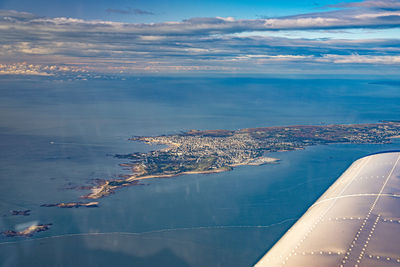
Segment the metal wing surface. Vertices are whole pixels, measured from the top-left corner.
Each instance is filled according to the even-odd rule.
[[[400,152],[384,152],[364,157],[354,162],[337,180],[306,212],[255,266],[259,267],[266,266],[351,266],[355,267],[364,266],[400,266]]]

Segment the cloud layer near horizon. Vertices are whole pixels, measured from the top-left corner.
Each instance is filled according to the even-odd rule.
[[[56,18],[40,17],[29,13],[0,10],[0,60],[5,65],[0,65],[0,73],[4,73],[6,69],[13,69],[5,66],[20,66],[16,62],[28,62],[45,66],[53,64],[72,65],[103,72],[178,71],[214,71],[257,72],[262,69],[268,72],[274,69],[271,65],[287,69],[298,69],[300,65],[329,67],[333,64],[360,64],[393,65],[400,64],[400,38],[346,40],[342,39],[294,39],[255,34],[251,32],[300,31],[322,31],[332,30],[400,28],[400,1],[380,0],[349,3],[334,6],[337,10],[283,17],[262,19],[206,18],[193,18],[179,22],[170,22],[146,24],[137,24],[106,21],[90,21],[72,18]]]

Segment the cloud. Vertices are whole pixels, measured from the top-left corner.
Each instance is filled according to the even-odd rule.
[[[247,55],[243,55],[236,57],[236,59],[241,60],[257,59],[258,63],[263,62],[282,61],[301,61],[303,62],[308,59],[312,59],[314,57],[311,55],[284,55],[280,54],[276,55],[265,55],[267,54],[260,55],[254,54],[251,54]]]
[[[400,64],[400,56],[384,56],[364,55],[353,54],[351,55],[324,55],[321,59],[321,61],[325,61],[332,62],[338,64],[393,64]]]
[[[362,64],[366,65],[399,66],[400,36],[389,39],[356,39],[352,40],[334,39],[317,39],[270,37],[269,33],[282,30],[291,31],[319,31],[322,36],[324,31],[355,29],[369,29],[396,28],[400,27],[400,10],[395,10],[393,1],[366,1],[346,4],[339,10],[262,19],[237,19],[230,17],[192,18],[181,21],[154,23],[128,23],[60,17],[53,18],[37,16],[33,14],[14,11],[0,10],[0,61],[3,65],[0,69],[0,73],[12,73],[44,75],[67,72],[75,73],[72,70],[103,72],[211,71],[275,71],[280,65],[282,70],[311,68],[320,69],[337,65]],[[111,13],[134,14],[136,9],[110,10]],[[255,32],[265,32],[263,36],[251,36]],[[55,66],[52,70],[44,66]],[[385,9],[383,4],[378,2],[387,2]],[[30,62],[24,64],[15,62]],[[391,9],[387,8],[390,3]]]
[[[24,62],[8,64],[0,64],[0,75],[24,75],[47,76],[52,76],[56,74],[65,73],[87,73],[88,71],[84,68],[73,66],[50,65],[32,64]]]
[[[342,3],[334,5],[329,5],[329,7],[335,7],[344,8],[349,7],[351,8],[356,7],[371,8],[378,9],[395,10],[400,9],[400,2],[397,0],[368,0],[366,1],[358,2]]]
[[[108,13],[113,13],[125,15],[154,15],[154,13],[152,12],[141,9],[139,9],[135,8],[135,9],[129,7],[125,9],[119,9],[107,8],[106,11]]]
[[[238,33],[242,32],[257,31],[300,30],[338,29],[371,28],[387,28],[400,27],[400,11],[391,11],[370,9],[366,10],[362,9],[343,9],[345,10],[303,14],[294,16],[280,17],[264,19],[235,19],[230,17],[194,18],[176,22],[148,23],[144,23],[140,24],[93,20],[86,20],[60,17],[56,18],[37,17],[31,14],[5,11],[0,12],[0,30],[14,29],[18,31],[30,29],[31,33],[44,34],[50,32],[54,34],[87,35],[98,34],[109,35],[121,34],[132,35],[204,35]],[[107,11],[122,14],[148,14],[152,12],[141,10],[128,8],[130,9],[109,9]]]

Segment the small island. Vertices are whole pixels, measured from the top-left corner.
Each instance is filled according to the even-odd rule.
[[[380,123],[323,125],[311,126],[293,126],[252,128],[237,130],[193,130],[179,134],[148,137],[139,136],[131,138],[132,141],[140,141],[145,143],[167,145],[165,149],[143,153],[134,153],[114,156],[131,161],[120,166],[130,168],[132,175],[120,179],[106,180],[91,188],[91,192],[82,198],[97,199],[110,194],[121,187],[137,184],[140,180],[152,178],[165,178],[188,174],[204,174],[228,171],[237,166],[244,165],[256,165],[276,163],[278,159],[267,157],[267,153],[303,149],[308,146],[328,144],[343,143],[365,144],[370,143],[381,144],[390,142],[392,138],[400,138],[400,121],[385,121]]]
[[[11,215],[16,216],[20,215],[25,216],[29,216],[31,211],[32,210],[27,209],[29,210],[12,210],[10,211]]]
[[[36,225],[36,224],[28,227],[21,231],[8,230],[3,232],[0,232],[0,234],[6,237],[29,237],[33,235],[35,233],[49,230],[49,229],[52,224],[40,224]]]
[[[90,202],[86,203],[80,202],[75,202],[65,203],[61,202],[63,203],[49,204],[42,204],[41,207],[52,207],[69,208],[75,208],[84,207],[91,208],[98,207],[99,202]]]

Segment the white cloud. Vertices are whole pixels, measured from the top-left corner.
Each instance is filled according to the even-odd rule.
[[[10,75],[27,75],[48,76],[52,76],[59,73],[86,73],[88,72],[85,68],[74,66],[50,65],[32,64],[24,62],[8,64],[0,64],[0,74],[5,75],[5,74]]]
[[[295,61],[302,60],[311,59],[314,57],[310,55],[309,56],[301,55],[266,55],[248,54],[250,55],[245,55],[236,57],[236,59],[242,60],[255,59],[262,62],[271,61]]]
[[[400,56],[385,56],[363,55],[354,54],[350,55],[337,55],[327,54],[329,55],[324,55],[321,61],[326,61],[341,64],[349,64],[353,63],[362,64],[400,64]]]
[[[337,4],[339,5],[331,5],[331,7],[359,7],[374,8],[387,9],[391,9],[400,8],[400,2],[397,0],[368,0],[366,1],[356,2]]]
[[[400,16],[400,11],[390,11],[392,12],[387,12],[371,13],[359,14],[355,16],[354,17],[358,19],[367,19],[383,17],[398,16]]]
[[[319,29],[373,27],[400,27],[400,18],[395,18],[399,13],[395,11],[373,10],[358,12],[344,10],[341,12],[327,12],[304,14],[296,16],[265,19],[235,19],[231,17],[199,18],[194,18],[178,22],[151,23],[145,24],[124,23],[111,21],[89,20],[62,17],[54,18],[35,17],[34,15],[25,13],[20,13],[13,11],[4,11],[0,12],[0,27],[4,30],[26,30],[31,29],[35,33],[50,32],[54,34],[82,33],[111,34],[116,34],[147,35],[151,36],[176,34],[183,35],[196,35],[201,34],[205,35],[214,34],[237,33],[249,31],[291,30],[306,29]]]
[[[61,17],[57,18],[40,17],[27,13],[0,10],[0,62],[9,63],[0,68],[0,73],[13,73],[41,75],[49,75],[60,72],[72,72],[84,66],[86,70],[110,72],[127,71],[191,71],[252,69],[254,64],[263,64],[272,66],[281,64],[292,65],[296,68],[304,63],[309,64],[329,65],[354,63],[365,64],[397,65],[400,46],[400,37],[395,34],[390,38],[372,38],[365,34],[363,39],[359,39],[356,32],[359,28],[379,30],[383,28],[390,28],[392,32],[400,28],[400,10],[395,10],[395,1],[366,1],[364,2],[342,5],[342,10],[263,19],[236,19],[231,17],[193,18],[178,22],[171,22],[140,24],[70,18]],[[337,37],[324,38],[324,32],[332,30],[354,32],[354,38],[347,40]],[[279,31],[287,35],[296,33],[295,37],[270,37],[268,33],[275,33]],[[35,64],[12,64],[15,60],[31,62]],[[306,35],[312,31],[314,35]],[[299,37],[299,32],[305,34]],[[53,68],[45,66],[57,66]]]

